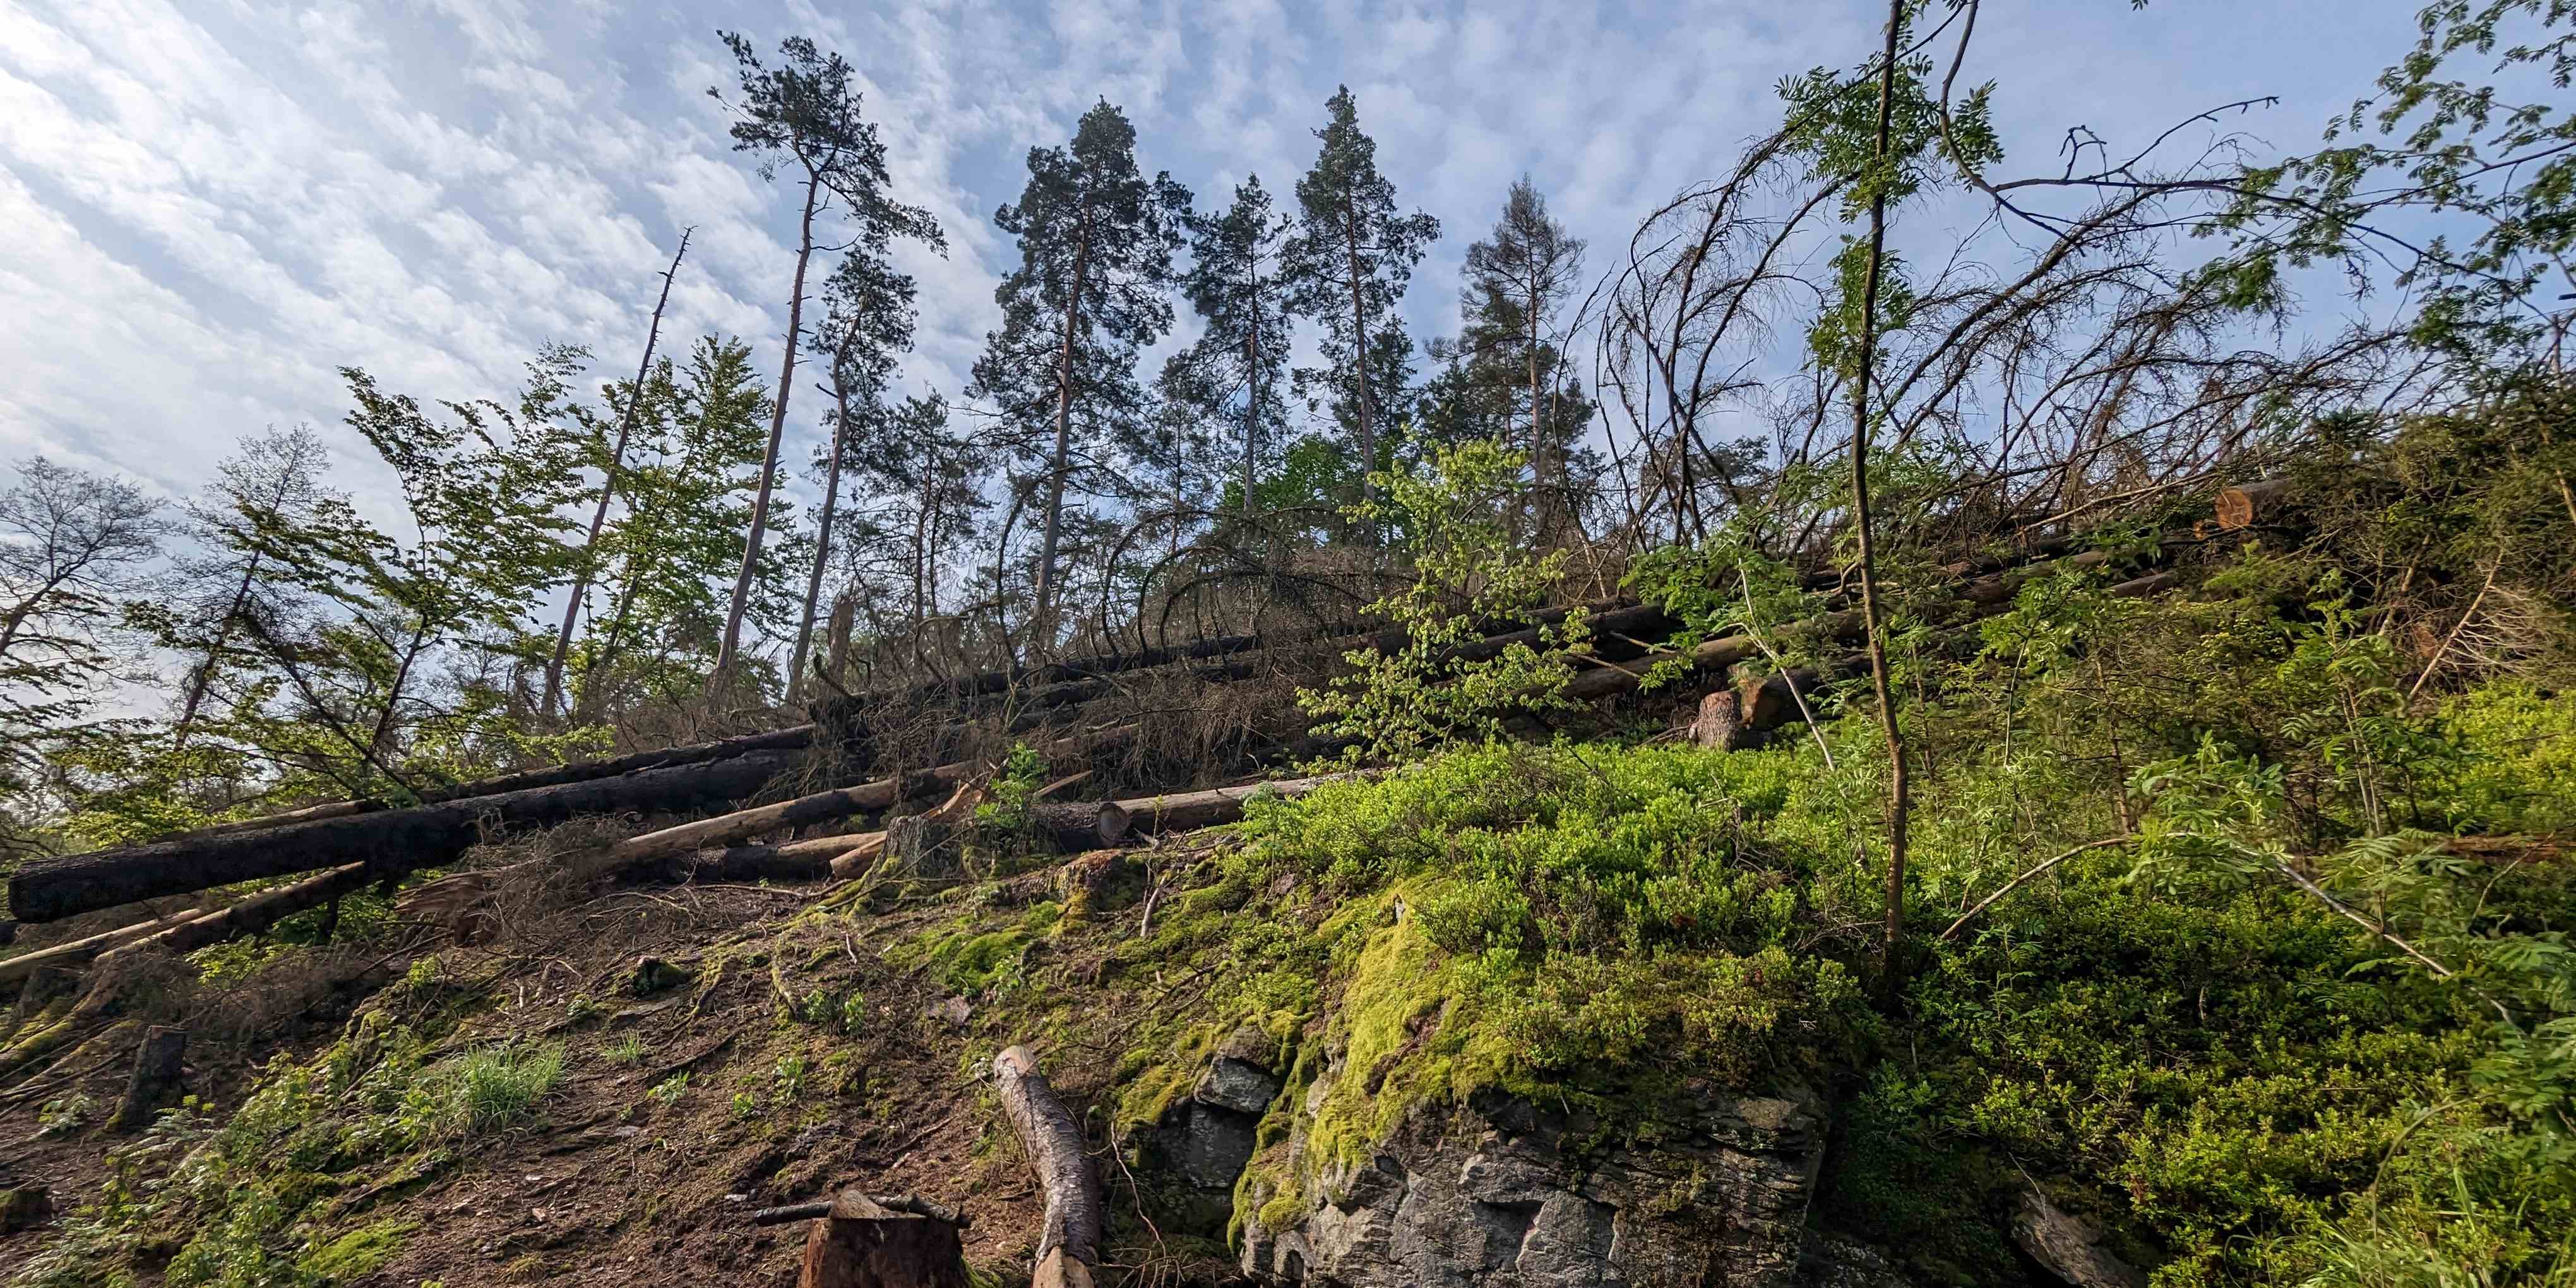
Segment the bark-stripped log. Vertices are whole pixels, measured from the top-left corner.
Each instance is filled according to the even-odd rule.
[[[1000,1102],[1028,1156],[1046,1203],[1031,1288],[1090,1288],[1098,1257],[1104,1209],[1100,1180],[1085,1147],[1079,1123],[1053,1091],[1029,1048],[1014,1045],[998,1054],[992,1063]]]
[[[120,927],[94,935],[0,961],[0,988],[16,981],[43,967],[79,965],[121,945],[204,915],[203,908],[190,908],[185,910]]]
[[[333,900],[359,890],[377,879],[377,872],[367,863],[350,863],[291,884],[256,894],[224,909],[202,915],[133,941],[99,956],[102,969],[111,962],[156,951],[183,954],[245,935],[258,933],[299,912],[323,906]]]
[[[532,788],[460,801],[314,821],[191,842],[163,842],[84,854],[27,865],[8,879],[11,912],[27,921],[50,921],[101,908],[355,862],[373,865],[381,874],[447,865],[492,830],[548,826],[585,816],[643,812],[695,811],[748,799],[801,758],[798,753],[769,751],[709,762],[641,771],[610,779]]]
[[[1292,799],[1306,794],[1321,785],[1353,776],[1345,773],[1297,779],[1268,781],[1204,790],[1102,802],[1097,806],[1100,843],[1113,844],[1140,832],[1184,832],[1241,820],[1248,801],[1262,795]]]
[[[575,880],[586,880],[654,862],[688,856],[705,849],[788,828],[842,820],[854,815],[885,810],[900,800],[927,793],[971,775],[977,766],[960,762],[902,778],[889,778],[833,789],[679,825],[620,841],[599,851],[573,856],[562,864]]]
[[[809,881],[829,878],[834,860],[869,843],[876,833],[858,833],[811,839],[778,845],[741,845],[697,855],[684,874],[695,882],[778,880]]]

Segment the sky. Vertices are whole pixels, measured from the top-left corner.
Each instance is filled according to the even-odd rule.
[[[335,482],[381,504],[383,477],[349,428],[338,367],[364,366],[387,388],[431,399],[510,398],[540,343],[588,345],[600,380],[631,374],[659,280],[683,227],[696,229],[664,325],[670,354],[701,333],[743,336],[775,372],[793,263],[795,197],[733,152],[710,87],[731,84],[717,28],[742,32],[765,50],[800,33],[851,58],[887,147],[897,196],[932,209],[947,231],[945,258],[908,248],[898,262],[921,280],[921,327],[906,390],[956,393],[998,312],[991,291],[1017,252],[992,224],[994,207],[1019,195],[1028,147],[1065,142],[1078,115],[1100,97],[1126,108],[1146,170],[1168,170],[1212,208],[1249,173],[1283,196],[1312,161],[1325,98],[1347,83],[1401,201],[1447,226],[1403,306],[1417,338],[1452,332],[1464,248],[1489,228],[1512,179],[1528,173],[1603,270],[1641,216],[1678,189],[1722,171],[1745,140],[1777,122],[1780,78],[1869,56],[1883,8],[1853,0],[1691,0],[1672,3],[1426,4],[1347,0],[928,0],[907,4],[750,0],[623,5],[604,0],[185,0],[0,0],[0,471],[33,452],[130,476],[173,498],[196,490],[239,438],[269,425],[315,424],[335,449]],[[2302,150],[2411,43],[2413,0],[1987,0],[1967,81],[1994,79],[2008,165],[2050,170],[2070,125],[2133,142],[2217,103],[2277,94],[2282,104],[2230,122],[2264,146]],[[808,457],[822,400],[799,390],[788,459]]]

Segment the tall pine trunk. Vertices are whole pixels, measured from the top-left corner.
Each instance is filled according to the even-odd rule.
[[[1354,329],[1354,389],[1360,463],[1359,499],[1364,506],[1371,497],[1370,475],[1375,463],[1374,440],[1367,361],[1369,343],[1363,294],[1363,281],[1355,206],[1345,197],[1345,236]]]
[[[796,700],[803,685],[806,661],[819,600],[819,592],[830,553],[844,440],[850,426],[844,364],[836,360],[833,383],[838,419],[830,448],[827,470],[827,489],[818,520],[818,544],[805,597],[800,624],[791,655],[790,670],[786,686],[786,699],[791,706]]]
[[[1545,540],[1552,512],[1547,451],[1542,424],[1542,403],[1539,366],[1539,316],[1541,289],[1533,256],[1532,279],[1527,314],[1528,380],[1531,403],[1531,464],[1535,501],[1532,534],[1534,540]]]
[[[623,458],[635,425],[667,301],[693,229],[685,228],[648,326],[648,337],[627,405],[622,414],[597,502],[579,558],[563,618],[545,675],[540,715],[552,717],[560,700],[563,672],[579,613],[594,573],[593,558],[621,472]]]
[[[732,596],[719,653],[708,680],[707,690],[711,695],[722,690],[736,658],[743,619],[765,533],[767,514],[772,498],[801,331],[801,314],[807,270],[813,249],[813,224],[822,182],[821,173],[809,164],[807,189],[800,224],[800,244],[793,280],[784,358],[773,409],[773,418],[751,525],[746,540],[743,559]]]
[[[1882,279],[1886,225],[1885,176],[1880,176],[1881,187],[1873,194],[1853,402],[1854,427],[1851,448],[1851,472],[1865,630],[1873,689],[1890,762],[1887,807],[1890,850],[1886,881],[1880,987],[1882,1003],[1892,1004],[1902,991],[1902,942],[1910,801],[1906,748],[1892,694],[1878,591],[1868,469],[1871,432],[1869,394],[1876,338],[1876,299]],[[1873,158],[1883,166],[1891,147],[1893,98],[1902,0],[1891,0],[1881,65]]]
[[[1257,257],[1250,270],[1250,290],[1251,320],[1247,343],[1248,368],[1247,377],[1247,416],[1245,425],[1242,469],[1243,511],[1247,519],[1254,511],[1254,489],[1260,406],[1262,362],[1260,340],[1261,307]]]
[[[1066,305],[1064,332],[1058,361],[1058,394],[1053,451],[1050,460],[1048,503],[1044,519],[1042,549],[1035,590],[1032,646],[1051,649],[1054,640],[1053,604],[1064,495],[1069,461],[1070,418],[1074,393],[1073,359],[1091,245],[1092,214],[1087,205],[1081,223],[1072,270],[1071,288]]]

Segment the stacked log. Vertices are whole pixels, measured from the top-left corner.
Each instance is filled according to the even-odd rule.
[[[495,829],[539,828],[591,815],[704,810],[751,797],[798,759],[793,752],[762,752],[704,763],[651,769],[606,779],[530,788],[439,804],[312,820],[273,828],[104,850],[29,864],[9,878],[10,910],[23,921],[50,921],[92,910],[354,862],[387,874],[449,864]]]
[[[494,831],[544,827],[582,816],[723,810],[756,796],[826,730],[859,721],[872,694],[816,702],[814,724],[622,758],[530,771],[450,788],[432,803],[395,809],[378,802],[343,802],[122,848],[30,864],[8,880],[10,911],[24,921],[49,921],[92,910],[248,881],[355,865],[378,877],[446,865]],[[648,833],[572,860],[577,874],[592,875],[720,850],[703,874],[731,879],[829,872],[856,847],[741,847],[765,832],[847,818],[962,779],[969,767],[962,761],[904,780],[885,778]],[[1263,668],[1240,655],[1277,640],[1237,636],[916,686],[884,696],[888,700],[1008,694],[1024,724],[1111,695],[1121,673],[1185,661],[1210,662],[1189,677],[1210,683],[1256,674]],[[1541,646],[1547,629],[1579,607],[1590,615],[1596,643],[1563,694],[1578,701],[1612,697],[1638,688],[1648,664],[1674,656],[1654,642],[1679,626],[1670,614],[1652,605],[1589,604],[1548,611],[1452,650],[1456,661],[1491,659],[1516,645]],[[1220,790],[1131,802],[1042,806],[1032,812],[1035,829],[1066,845],[1110,844],[1134,832],[1189,827],[1196,811],[1241,812]],[[1965,621],[1996,611],[2030,578],[2104,562],[2097,551],[1964,579],[1957,590]],[[1738,696],[1743,730],[1771,727],[1786,718],[1789,684],[1831,679],[1841,668],[1831,665],[1813,676],[1782,677]],[[1701,642],[1680,657],[1699,671],[1719,673],[1761,654],[1753,638],[1737,634]],[[1860,641],[1861,615],[1847,608],[1798,625],[1801,633],[1846,645]],[[1305,636],[1385,649],[1403,644],[1401,632],[1355,634],[1339,628]],[[2269,483],[2230,490],[2219,506],[2259,510],[2279,492]],[[1290,756],[1330,750],[1308,738],[1285,748]],[[2120,589],[2136,594],[2164,583],[2143,579]]]

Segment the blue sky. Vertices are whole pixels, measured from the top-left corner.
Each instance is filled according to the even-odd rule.
[[[231,0],[0,0],[0,463],[37,451],[129,474],[174,495],[192,490],[239,436],[269,424],[315,423],[343,454],[341,484],[371,491],[334,368],[364,365],[390,388],[437,398],[507,397],[540,341],[589,344],[604,376],[631,369],[659,273],[682,226],[697,226],[665,335],[741,334],[774,372],[792,259],[793,203],[731,152],[709,86],[730,82],[714,30],[739,30],[767,49],[794,33],[844,51],[861,70],[900,193],[941,216],[951,252],[907,262],[923,283],[921,342],[907,380],[954,394],[996,313],[990,290],[1014,256],[990,215],[1019,191],[1028,146],[1063,141],[1080,112],[1102,95],[1129,110],[1148,169],[1168,169],[1211,206],[1252,171],[1283,195],[1311,159],[1324,98],[1348,82],[1401,198],[1448,226],[1405,306],[1419,338],[1454,329],[1456,267],[1516,176],[1528,171],[1603,267],[1643,213],[1682,186],[1720,171],[1745,139],[1777,119],[1775,83],[1816,64],[1856,64],[1874,48],[1877,5],[1838,0],[1500,5],[1247,1],[614,4],[603,0],[399,0],[278,4]],[[1998,114],[2015,165],[2047,168],[2070,124],[2136,142],[2195,109],[2266,93],[2283,105],[2233,123],[2265,144],[2304,149],[2410,41],[2415,0],[2046,0],[1988,0],[1969,78],[1998,80]],[[789,432],[810,444],[820,400],[806,399]]]

